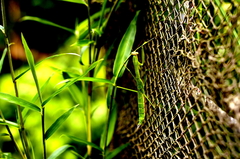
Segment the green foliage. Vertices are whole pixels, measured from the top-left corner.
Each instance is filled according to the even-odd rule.
[[[130,55],[135,38],[136,32],[136,25],[138,16],[140,11],[137,11],[137,12],[134,18],[131,22],[119,45],[119,47],[116,56],[113,68],[113,75],[118,78],[119,76],[120,78],[123,73],[124,72],[123,70],[120,74],[120,71],[125,68],[123,66],[131,55]]]
[[[89,5],[83,0],[60,0],[63,1],[70,2],[74,3],[83,4],[87,6]]]
[[[41,18],[30,16],[25,16],[20,20],[23,21],[28,21],[26,20],[34,21],[47,25],[55,27],[68,31],[72,33],[74,33],[74,30],[71,29],[57,24],[47,20]]]
[[[14,128],[26,130],[29,135],[25,137],[22,131],[15,132],[12,139],[20,137],[20,141],[13,141],[17,145],[21,145],[24,149],[17,147],[18,152],[22,158],[31,156],[36,159],[43,155],[43,159],[47,158],[51,159],[65,156],[67,153],[71,153],[73,157],[86,158],[84,155],[91,156],[92,147],[97,150],[105,157],[109,159],[114,157],[125,148],[128,144],[123,145],[109,153],[107,147],[110,143],[114,134],[117,117],[117,103],[113,100],[116,96],[116,81],[122,75],[124,67],[128,60],[134,43],[136,32],[136,24],[139,13],[138,11],[130,24],[119,45],[113,68],[113,73],[114,77],[110,80],[106,79],[106,62],[115,44],[115,39],[107,53],[103,52],[97,47],[99,38],[107,33],[106,26],[111,15],[117,8],[122,1],[117,0],[111,8],[106,8],[108,1],[104,0],[102,7],[100,11],[90,16],[85,20],[76,25],[75,30],[60,25],[39,17],[27,16],[23,17],[21,21],[29,20],[55,27],[71,32],[73,35],[66,43],[67,47],[59,48],[59,52],[63,51],[68,53],[59,53],[48,57],[36,63],[33,54],[28,45],[22,33],[21,38],[28,65],[17,70],[18,74],[15,78],[14,71],[11,75],[13,78],[11,82],[9,74],[1,77],[1,81],[5,85],[0,84],[0,93],[1,105],[5,105],[0,110],[0,126],[4,126]],[[5,119],[6,112],[12,111],[14,106],[19,106],[25,109],[19,109],[17,118],[17,122]],[[68,2],[82,4],[89,9],[89,5],[85,1],[67,0],[61,0]],[[7,49],[5,49],[0,61],[0,73],[1,71],[4,59],[7,53]],[[7,137],[11,136],[11,130],[7,132],[0,130],[0,137],[4,136]],[[17,82],[19,84],[13,89],[5,86]],[[20,96],[13,96],[14,90],[19,92]],[[81,148],[77,148],[71,144],[75,143]],[[23,116],[23,122],[18,121]],[[60,135],[68,138],[63,138],[59,139]],[[83,65],[84,61],[88,61],[88,63]],[[1,27],[2,33],[5,27]],[[27,138],[26,142],[21,138]],[[103,54],[103,58],[98,55]],[[108,91],[106,94],[106,86]],[[45,131],[45,127],[49,128]],[[100,139],[100,143],[96,142]],[[46,154],[50,154],[49,158]]]
[[[71,115],[73,111],[78,105],[74,106],[74,107],[70,109],[66,112],[63,114],[58,118],[57,119],[49,128],[46,132],[45,135],[45,139],[47,140],[55,131],[56,133],[56,131],[63,123],[64,122],[65,122],[67,118]]]
[[[61,155],[63,153],[67,150],[70,149],[74,149],[74,147],[70,145],[64,145],[62,146],[53,152],[48,158],[49,159],[54,159]]]
[[[12,95],[0,92],[0,99],[7,101],[7,102],[22,106],[23,107],[25,107],[34,111],[40,112],[41,111],[39,107],[38,106],[23,99],[13,96]]]

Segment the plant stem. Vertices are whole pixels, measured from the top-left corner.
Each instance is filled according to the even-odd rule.
[[[3,26],[5,31],[4,34],[5,38],[5,42],[7,46],[7,52],[8,56],[9,64],[12,80],[14,86],[15,96],[18,97],[19,97],[19,95],[17,85],[17,81],[16,83],[14,72],[12,59],[11,54],[10,45],[9,40],[7,34],[7,29],[6,18],[5,7],[4,0],[1,0],[1,4],[2,16]],[[22,115],[20,106],[18,105],[17,104],[17,109],[19,120],[20,129],[19,130],[20,136],[24,150],[26,154],[27,158],[30,158],[29,146],[28,143],[25,129],[24,128],[24,123]]]
[[[92,139],[91,134],[92,136],[91,129],[91,106],[92,90],[92,82],[90,82],[92,81],[88,82],[88,96],[87,113],[87,140],[88,142],[92,142]],[[88,0],[88,27],[89,35],[89,39],[92,40],[91,23],[90,12],[90,8],[91,0]],[[90,44],[89,49],[89,66],[92,62],[92,44]],[[89,158],[91,155],[92,147],[89,145],[87,145],[87,151]],[[89,77],[92,77],[93,75],[93,71],[90,71],[89,73]]]
[[[41,120],[42,122],[42,137],[43,151],[43,159],[46,159],[47,158],[46,151],[46,147],[45,132],[45,120],[44,116],[45,112],[45,108],[43,106],[42,108]]]

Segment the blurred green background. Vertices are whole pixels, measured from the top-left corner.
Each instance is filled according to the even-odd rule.
[[[12,44],[11,48],[13,59],[13,63],[16,76],[25,71],[28,67],[26,60],[24,51],[21,43],[20,34],[23,33],[30,48],[37,62],[56,53],[67,53],[78,52],[78,48],[70,46],[74,40],[67,40],[73,38],[73,34],[67,31],[51,26],[32,21],[21,21],[22,16],[34,16],[42,18],[71,29],[75,30],[75,24],[80,22],[87,18],[87,7],[83,5],[55,0],[10,0],[5,2],[7,15],[8,35]],[[65,144],[70,144],[76,146],[78,154],[85,155],[87,146],[73,141],[68,138],[60,135],[65,134],[77,137],[86,140],[86,120],[83,108],[83,105],[86,104],[86,99],[83,99],[84,95],[84,91],[79,90],[76,85],[72,85],[69,89],[66,89],[50,101],[46,106],[46,129],[61,115],[76,104],[80,104],[52,137],[47,140],[47,150],[48,156],[58,148]],[[58,88],[63,85],[58,83],[64,80],[61,69],[77,74],[81,74],[86,68],[79,64],[79,56],[67,55],[46,60],[36,67],[40,87],[45,86],[42,92],[44,100],[48,97]],[[103,125],[106,119],[106,109],[105,93],[106,87],[102,84],[94,84],[93,92],[92,111],[92,141],[99,146],[99,139],[103,129]],[[41,117],[38,112],[28,111],[25,120],[25,129],[27,130],[28,136],[33,146],[36,158],[42,158],[41,129]],[[36,97],[37,91],[31,72],[29,71],[17,80],[20,98],[21,98],[39,105],[38,101]],[[8,59],[5,58],[3,68],[0,77],[0,91],[9,94],[14,95],[14,89],[9,70]],[[16,122],[16,106],[4,101],[0,100],[0,106],[4,116],[7,120]],[[0,137],[0,148],[2,152],[8,152],[12,153],[14,158],[19,158],[9,137],[4,135]],[[101,8],[101,2],[95,0],[91,5],[91,14],[98,12]],[[4,37],[0,33],[0,52],[2,53],[5,46],[4,41]],[[98,74],[99,78],[106,78],[106,71],[104,66]],[[61,158],[75,158],[77,157],[68,151]],[[15,133],[13,134],[19,142],[18,130],[15,127],[10,129]],[[0,134],[7,133],[5,127],[0,125]],[[83,62],[86,60],[83,56]]]

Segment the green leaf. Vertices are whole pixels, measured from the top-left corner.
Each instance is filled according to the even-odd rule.
[[[26,41],[22,33],[21,36],[21,37],[24,49],[27,59],[30,69],[32,73],[33,78],[35,82],[36,87],[41,104],[42,102],[41,91],[39,85],[37,76],[35,68],[35,65],[34,58],[31,51],[28,46]]]
[[[40,18],[32,16],[23,16],[25,17],[21,18],[21,21],[28,21],[26,20],[34,21],[47,25],[53,26],[61,29],[65,30],[74,34],[75,31],[71,29],[57,24],[47,20]]]
[[[35,111],[39,112],[41,111],[39,107],[34,104],[31,103],[20,98],[7,94],[0,92],[0,99],[7,101],[7,102],[22,106],[23,107],[28,108]]]
[[[117,106],[115,102],[113,102],[112,110],[109,118],[109,122],[108,131],[106,129],[107,124],[106,126],[105,124],[105,127],[101,137],[100,144],[101,148],[104,149],[104,147],[109,145],[112,139],[113,133],[114,135],[115,126],[117,119]],[[107,135],[107,142],[106,139],[106,133]],[[106,146],[105,144],[106,141]]]
[[[95,42],[92,40],[86,39],[82,39],[84,40],[79,40],[78,42],[71,45],[72,46],[81,46],[79,47],[87,46]]]
[[[113,75],[118,78],[118,77],[122,76],[120,74],[121,69],[122,71],[123,66],[127,61],[130,56],[130,55],[135,38],[136,32],[136,24],[138,16],[140,11],[137,11],[136,15],[135,16],[131,22],[121,41],[118,48],[115,60],[113,67]]]
[[[7,133],[0,133],[0,136],[9,136],[9,134]]]
[[[103,151],[103,149],[102,149],[98,146],[95,144],[82,139],[77,138],[69,135],[65,135],[65,134],[62,136],[66,136],[71,139],[77,142],[85,144],[90,146],[101,151]]]
[[[74,3],[81,4],[83,4],[87,6],[89,5],[83,0],[60,0],[62,1]]]
[[[3,34],[5,34],[5,30],[3,26],[1,24],[0,26],[0,30],[1,30]]]
[[[107,155],[105,158],[106,159],[112,159],[113,158],[118,154],[124,149],[130,145],[131,144],[128,143],[124,144],[115,149],[111,152],[108,154]]]
[[[66,120],[71,114],[73,111],[78,105],[74,106],[74,107],[70,109],[58,118],[49,128],[46,132],[45,134],[45,138],[46,140],[60,127]]]
[[[71,148],[75,148],[73,146],[69,145],[64,145],[62,146],[53,152],[48,158],[49,159],[55,159],[67,150]]]
[[[12,122],[13,121],[3,120],[1,117],[0,119],[0,125],[5,125],[12,126],[18,128],[19,128],[19,127],[18,123]]]
[[[79,56],[78,54],[74,53],[61,53],[63,54],[58,54],[51,56],[48,57],[37,63],[35,66],[36,67],[46,60],[57,57],[64,56],[68,55]],[[14,79],[16,80],[20,78],[20,77],[24,75],[24,74],[30,70],[30,68],[29,68],[23,72]]]
[[[76,81],[87,81],[96,82],[109,84],[113,85],[113,82],[109,80],[101,78],[89,77],[81,77],[77,78],[78,80]],[[74,79],[76,78],[71,78],[71,79],[67,79],[63,81],[59,82],[60,83],[68,82],[72,80],[73,79]]]
[[[42,106],[46,105],[50,100],[60,93],[66,88],[67,88],[84,76],[87,75],[88,72],[96,67],[98,63],[102,61],[104,59],[101,59],[95,62],[91,65],[90,66],[81,76],[73,78],[74,79],[71,79],[64,85],[58,89],[48,98],[42,103]]]
[[[0,74],[2,69],[2,68],[4,60],[5,57],[7,52],[7,48],[5,48],[2,55],[0,62]]]

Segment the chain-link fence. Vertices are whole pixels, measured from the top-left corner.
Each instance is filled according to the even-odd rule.
[[[120,105],[121,109],[119,116],[119,120],[115,138],[119,139],[118,143],[131,142],[129,148],[122,152],[121,158],[213,158],[240,158],[240,75],[239,77],[240,69],[240,11],[239,0],[199,0],[191,1],[169,0],[148,0],[146,7],[147,11],[145,12],[146,40],[155,38],[145,45],[145,53],[146,59],[142,72],[143,79],[145,79],[145,92],[152,104],[146,100],[145,105],[146,116],[144,124],[136,131],[136,124],[138,120],[137,111],[137,104],[136,94],[132,94],[129,99],[131,104]]]

